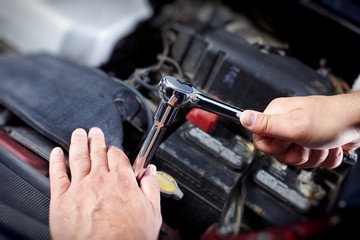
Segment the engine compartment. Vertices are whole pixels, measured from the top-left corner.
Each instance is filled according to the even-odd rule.
[[[231,1],[200,1],[153,1],[154,15],[150,19],[142,21],[132,33],[117,42],[108,61],[95,69],[113,80],[112,85],[128,89],[137,101],[131,102],[131,111],[126,109],[122,119],[123,133],[121,145],[130,160],[135,158],[152,123],[153,114],[160,99],[157,93],[157,85],[162,77],[171,75],[183,79],[210,96],[245,109],[263,110],[272,99],[280,97],[315,95],[332,95],[356,90],[359,69],[352,61],[359,53],[359,20],[356,16],[342,10],[350,4],[360,9],[359,3],[355,1],[344,2],[341,8],[330,8],[330,1],[246,1],[235,3]],[[251,135],[239,124],[197,109],[184,108],[179,111],[173,124],[169,126],[152,161],[160,171],[177,183],[178,189],[162,192],[161,204],[164,223],[159,239],[244,239],[261,231],[273,237],[290,239],[291,233],[304,240],[325,235],[333,228],[328,218],[347,205],[342,193],[353,166],[345,163],[335,169],[303,169],[282,164],[273,158],[255,150],[251,142]],[[36,154],[43,160],[40,167],[31,161],[26,161],[47,178],[46,165],[51,148],[60,142],[56,138],[41,131],[25,118],[6,105],[0,107],[0,127],[5,135]],[[5,56],[18,53],[4,41],[1,55]],[[123,104],[128,98],[116,97],[108,90],[103,92]],[[316,220],[322,220],[313,232],[309,230]],[[110,127],[109,133],[114,139],[120,131],[110,131],[116,127]],[[294,230],[293,225],[305,231]],[[58,131],[66,129],[60,125]]]

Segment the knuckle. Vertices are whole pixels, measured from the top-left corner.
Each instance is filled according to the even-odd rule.
[[[272,128],[271,124],[270,123],[271,115],[267,116],[269,117],[263,118],[262,117],[262,122],[261,127],[262,125],[262,131],[266,133],[271,132]]]
[[[89,161],[89,156],[86,154],[77,154],[79,155],[75,155],[72,159],[71,157],[71,161],[74,163],[77,162],[81,162],[80,163],[85,161]]]
[[[290,98],[280,97],[272,100],[266,108],[264,112],[265,113],[277,113],[282,112],[282,111],[286,105]]]
[[[67,180],[69,179],[68,175],[65,173],[57,173],[53,174],[53,180],[58,181],[60,181],[64,179]]]
[[[91,158],[95,157],[104,156],[104,153],[107,151],[104,149],[94,149],[96,150],[92,150],[90,153]]]
[[[271,115],[263,116],[265,115],[258,115],[255,121],[255,127],[259,133],[264,134],[269,134],[267,133],[271,132],[272,127],[270,123],[271,119]]]

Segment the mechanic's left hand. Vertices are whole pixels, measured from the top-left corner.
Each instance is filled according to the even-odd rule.
[[[106,148],[104,133],[98,128],[92,128],[87,135],[84,129],[76,129],[72,134],[69,152],[69,162],[71,174],[71,181],[68,177],[63,153],[60,147],[53,148],[50,158],[50,179],[51,189],[50,212],[50,229],[53,239],[157,239],[162,221],[160,206],[160,195],[159,188],[156,178],[156,169],[155,165],[149,165],[141,179],[137,182],[131,165],[126,155],[119,149],[115,147]]]

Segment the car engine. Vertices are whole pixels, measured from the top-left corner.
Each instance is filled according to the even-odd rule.
[[[23,34],[20,41],[9,23],[22,23],[20,18],[0,13],[0,72],[0,127],[1,207],[0,236],[21,239],[49,239],[48,220],[49,187],[48,178],[48,162],[51,149],[58,145],[68,150],[71,130],[80,126],[88,129],[95,124],[103,129],[108,142],[123,149],[131,161],[135,159],[154,122],[154,114],[161,100],[157,91],[160,80],[167,76],[173,76],[191,85],[209,97],[240,108],[263,111],[274,98],[313,95],[333,95],[358,90],[360,69],[354,61],[360,54],[360,3],[356,1],[334,1],[328,0],[256,1],[162,0],[129,5],[126,11],[133,13],[132,22],[128,23],[114,11],[99,13],[91,16],[109,16],[109,20],[94,31],[88,26],[74,24],[70,34],[59,31],[50,41],[58,41],[60,47],[44,44],[47,49],[31,45],[32,40],[50,38],[35,30],[35,22],[30,36]],[[199,108],[184,107],[179,110],[159,141],[150,162],[157,166],[160,186],[163,221],[159,239],[321,239],[341,230],[335,227],[348,219],[337,214],[347,206],[347,186],[356,167],[357,152],[335,169],[312,168],[304,169],[280,163],[275,158],[257,151],[252,144],[252,135],[237,122]],[[77,14],[76,8],[85,4],[80,1],[72,7],[49,1],[49,9],[76,13],[50,19],[79,19],[87,14]],[[33,5],[24,16],[33,16],[39,8]],[[111,25],[120,19],[125,32]],[[128,5],[125,1],[111,1],[119,7]],[[14,1],[10,9],[29,9],[17,7]],[[55,104],[58,111],[48,111]]]

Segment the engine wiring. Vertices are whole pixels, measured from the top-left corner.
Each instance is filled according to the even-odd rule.
[[[127,79],[136,87],[140,86],[150,91],[156,91],[158,82],[161,79],[154,79],[150,76],[154,73],[160,75],[164,72],[172,72],[173,75],[177,75],[181,78],[186,78],[186,77],[179,63],[174,59],[169,56],[171,41],[176,36],[173,36],[173,32],[166,26],[164,26],[161,32],[163,45],[163,49],[162,53],[158,54],[157,57],[158,62],[152,66],[144,68],[139,68],[134,70],[133,74]]]

